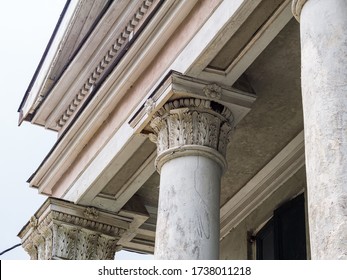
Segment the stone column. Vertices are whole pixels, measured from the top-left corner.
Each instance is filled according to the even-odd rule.
[[[294,0],[293,5],[293,13],[300,22],[302,70],[301,76],[305,134],[306,165],[307,179],[309,227],[312,259],[347,259],[347,0]]]
[[[182,98],[165,104],[156,114],[153,118],[150,125],[155,133],[149,136],[157,145],[157,157],[155,163],[160,176],[160,185],[159,202],[155,246],[155,259],[219,259],[220,209],[220,189],[221,177],[226,166],[225,156],[226,148],[232,129],[232,122],[233,118],[231,112],[224,106],[212,101],[192,98]]]
[[[43,205],[35,215],[31,218],[29,223],[25,226],[18,235],[22,240],[22,246],[29,253],[31,260],[52,260],[56,259],[89,260],[112,260],[118,248],[117,243],[121,236],[126,230],[128,226],[126,222],[118,220],[111,214],[91,208],[80,206],[61,200],[50,198]]]

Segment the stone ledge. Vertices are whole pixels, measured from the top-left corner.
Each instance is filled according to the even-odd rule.
[[[23,228],[18,235],[22,241],[22,245],[29,254],[32,259],[113,259],[116,249],[118,241],[125,232],[129,229],[129,224],[133,221],[131,219],[113,214],[94,208],[77,205],[69,202],[54,198],[48,198],[45,202],[30,220]]]

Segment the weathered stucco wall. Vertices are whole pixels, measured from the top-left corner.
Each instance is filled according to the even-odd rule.
[[[227,158],[229,167],[222,179],[221,206],[223,205],[234,195],[265,165],[303,129],[303,122],[300,83],[300,58],[299,25],[293,18],[283,29],[279,34],[259,56],[245,72],[245,76],[258,97],[251,110],[243,120],[237,125],[231,142],[228,147]]]

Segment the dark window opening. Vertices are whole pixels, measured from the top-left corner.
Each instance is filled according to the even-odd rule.
[[[274,211],[274,215],[258,233],[255,237],[256,245],[256,258],[262,260],[303,260],[307,258],[306,249],[305,209],[304,196],[303,194],[286,203]]]

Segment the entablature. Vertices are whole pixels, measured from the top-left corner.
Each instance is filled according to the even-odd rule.
[[[164,2],[155,17],[151,20],[138,38],[135,45],[130,48],[119,63],[107,77],[99,89],[93,89],[98,92],[83,109],[78,116],[69,129],[65,130],[60,136],[57,142],[42,164],[29,180],[30,185],[39,188],[39,192],[48,194],[52,194],[52,190],[57,182],[62,178],[62,174],[67,171],[67,167],[71,165],[83,148],[100,128],[114,110],[118,103],[122,103],[122,99],[138,78],[150,63],[173,33],[185,18],[189,12],[195,5],[196,1],[191,1],[185,2],[173,0]],[[130,111],[118,119],[119,124],[114,127],[113,130],[120,130],[120,123],[132,112]],[[109,140],[110,135],[102,137]]]
[[[177,72],[173,71],[161,82],[159,87],[151,94],[145,102],[141,104],[138,110],[130,120],[129,125],[139,133],[148,133],[152,130],[147,126],[150,120],[158,109],[160,109],[165,103],[182,98],[196,98],[204,100],[214,100],[228,108],[232,112],[234,120],[233,122],[235,126],[250,110],[253,102],[255,101],[256,97],[252,92],[245,92],[229,86],[183,75]]]
[[[100,15],[100,19],[91,26],[92,30],[81,46],[75,50],[76,54],[70,60],[61,62],[65,62],[64,69],[59,78],[47,91],[39,93],[40,99],[34,102],[39,103],[32,110],[31,122],[37,124],[44,126],[48,129],[58,131],[60,136],[65,129],[67,129],[77,113],[83,108],[83,104],[94,94],[96,90],[126,52],[139,35],[150,18],[155,7],[160,4],[160,0],[138,0],[134,1],[113,1],[107,9],[101,11],[105,14]],[[83,21],[85,14],[78,13],[71,20],[75,26],[76,22]],[[75,36],[79,36],[76,26],[65,31],[69,34],[73,33]],[[59,61],[64,59],[58,55],[55,59]],[[43,81],[42,88],[48,88]]]

